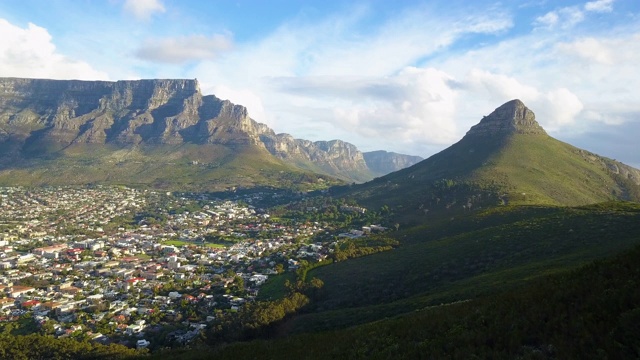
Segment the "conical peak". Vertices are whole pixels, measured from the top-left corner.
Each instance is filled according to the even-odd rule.
[[[472,127],[466,135],[494,135],[515,133],[530,134],[546,134],[543,128],[539,125],[535,119],[535,114],[529,109],[525,105],[522,101],[516,99],[508,102],[495,109],[490,115],[483,117],[479,124]]]

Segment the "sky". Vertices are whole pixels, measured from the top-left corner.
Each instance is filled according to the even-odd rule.
[[[550,135],[579,147],[640,168],[640,24],[640,0],[567,0],[477,1],[455,0],[438,1],[236,0],[2,0],[0,10],[0,76],[114,81],[147,78],[198,78],[202,92],[246,106],[252,119],[295,137],[314,141],[340,139],[354,144],[362,151],[384,150],[427,157],[457,142],[473,124],[508,100],[519,98],[530,108]]]

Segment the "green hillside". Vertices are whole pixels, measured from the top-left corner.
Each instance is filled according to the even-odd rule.
[[[335,193],[340,196],[351,197],[372,208],[377,208],[387,205],[398,214],[397,221],[407,224],[417,224],[429,221],[434,217],[448,217],[490,206],[510,204],[531,205],[560,205],[573,206],[613,200],[640,201],[640,171],[610,159],[579,149],[548,136],[535,120],[533,113],[517,99],[502,106],[471,129],[463,139],[439,153],[411,167],[374,180],[368,183],[339,190]]]
[[[338,358],[361,359],[586,359],[594,358],[631,359],[640,357],[640,339],[637,335],[640,316],[640,292],[637,282],[640,271],[640,248],[636,248],[606,261],[598,261],[575,270],[540,277],[515,291],[504,291],[482,297],[474,300],[427,308],[405,315],[343,330],[293,336],[289,338],[232,345],[214,352],[194,351],[176,357],[182,359],[334,359]]]
[[[394,233],[394,237],[400,240],[400,246],[393,250],[317,268],[308,273],[308,278],[316,277],[324,281],[323,295],[308,308],[306,313],[294,318],[287,323],[286,329],[290,332],[303,332],[334,329],[365,323],[439,304],[464,300],[526,285],[533,278],[575,267],[596,259],[616,254],[640,242],[640,205],[633,203],[610,203],[576,208],[552,207],[508,207],[489,210],[452,221],[448,220],[436,224],[417,227]]]
[[[43,156],[32,156],[21,161],[21,166],[14,166],[4,169],[0,168],[0,186],[20,184],[26,186],[57,185],[75,185],[92,183],[137,185],[163,189],[206,191],[258,186],[266,186],[278,188],[309,189],[323,188],[340,182],[333,178],[297,168],[276,158],[263,149],[251,146],[236,147],[217,144],[146,145],[122,147],[102,144],[77,144],[55,152],[45,152]]]

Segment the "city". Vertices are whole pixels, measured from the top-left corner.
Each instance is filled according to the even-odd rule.
[[[121,187],[88,187],[0,188],[0,320],[5,327],[10,324],[11,328],[22,326],[56,337],[77,337],[106,344],[115,342],[138,348],[185,345],[195,338],[220,314],[238,311],[245,303],[254,301],[268,277],[297,269],[301,262],[321,262],[333,253],[339,242],[386,230],[378,224],[348,231],[325,221],[271,217],[267,211],[250,204],[262,200],[267,195],[260,193],[243,196],[234,201],[217,199],[205,194],[177,194]],[[343,205],[339,211],[364,215],[365,208]],[[319,212],[318,207],[301,204],[304,212]]]

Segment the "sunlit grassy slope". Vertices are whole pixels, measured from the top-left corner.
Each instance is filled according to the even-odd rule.
[[[370,207],[376,208],[386,205],[392,208],[398,215],[397,220],[402,223],[418,224],[438,216],[449,217],[480,208],[504,204],[568,205],[574,206],[618,199],[640,201],[640,187],[628,178],[611,170],[622,165],[613,160],[601,157],[557,140],[545,134],[514,134],[499,137],[467,136],[452,146],[414,166],[361,185],[340,190],[335,194],[355,198]]]
[[[223,190],[235,187],[270,186],[277,188],[311,189],[337,183],[334,179],[296,168],[272,156],[265,149],[249,146],[235,147],[212,144],[157,145],[133,146],[122,148],[105,145],[82,144],[76,145],[47,154],[46,159],[41,156],[33,156],[25,159],[21,166],[13,166],[0,169],[0,185],[25,185],[29,186],[50,185],[78,185],[91,183],[137,185],[159,188],[187,190]]]

